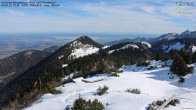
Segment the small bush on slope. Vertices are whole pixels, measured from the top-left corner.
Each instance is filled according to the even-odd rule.
[[[150,70],[153,70],[157,68],[156,66],[151,66],[146,69]]]
[[[74,103],[72,108],[71,109],[72,110],[103,110],[104,109],[104,105],[96,99],[93,101],[90,100],[90,99],[87,101],[80,97],[77,99],[76,99]],[[69,109],[71,108],[67,108],[67,110],[71,110]]]
[[[147,66],[151,63],[149,62],[140,60],[137,62],[137,66]]]
[[[54,88],[52,86],[49,82],[46,86],[46,88],[45,86],[42,92],[45,93],[57,94],[61,94],[63,92],[61,90],[57,90]]]
[[[180,77],[178,82],[180,83],[178,84],[183,83],[185,82],[185,79],[182,77]]]
[[[140,94],[142,92],[138,89],[128,89],[124,92],[127,92],[135,94]]]
[[[100,87],[97,89],[97,93],[100,95],[104,95],[103,94],[107,93],[107,92],[109,88],[110,87],[108,87],[104,85],[104,87]]]

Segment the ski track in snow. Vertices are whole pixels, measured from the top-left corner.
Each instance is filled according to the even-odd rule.
[[[88,81],[93,81],[105,78],[103,80],[98,82],[92,83],[87,83],[83,82],[81,77],[73,80],[77,83],[70,83],[62,85],[56,88],[62,90],[63,92],[62,94],[56,95],[49,94],[45,94],[37,101],[32,105],[24,110],[65,110],[66,106],[73,104],[74,100],[80,96],[85,99],[90,99],[92,100],[97,99],[101,101],[105,106],[105,110],[145,110],[152,101],[159,100],[167,99],[171,96],[175,94],[178,99],[180,99],[180,103],[175,106],[170,106],[164,110],[182,110],[182,108],[192,108],[196,109],[196,71],[192,74],[185,77],[186,80],[184,84],[178,84],[178,78],[176,77],[170,79],[168,74],[170,69],[167,67],[161,67],[162,64],[168,64],[172,61],[165,62],[157,61],[151,61],[151,63],[148,67],[151,66],[157,66],[157,68],[153,70],[147,70],[147,67],[139,67],[135,65],[128,66],[124,66],[120,69],[124,72],[119,73],[120,77],[114,77],[107,74],[98,75],[84,79]],[[101,96],[97,95],[96,91],[99,86],[103,86],[105,85],[109,87],[108,93]],[[131,89],[133,88],[137,88],[141,90],[141,94],[133,94],[125,92],[126,89]],[[110,105],[106,106],[106,104],[107,103]]]

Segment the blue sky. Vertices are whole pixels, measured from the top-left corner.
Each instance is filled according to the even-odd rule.
[[[0,33],[109,33],[132,34],[139,33],[156,34],[167,33],[171,32],[180,33],[188,28],[191,31],[196,31],[196,6],[189,7],[178,7],[177,4],[181,0],[53,0],[60,4],[60,7],[51,7],[53,8],[45,7],[40,7],[36,8],[32,7],[24,8],[20,7],[16,8],[12,7],[0,7]],[[189,2],[193,2],[196,5],[196,0],[185,0]],[[184,14],[179,14],[179,11],[183,11]],[[1,1],[11,1],[9,0],[0,0]],[[39,0],[30,0],[33,1],[41,1]],[[24,1],[31,1],[29,0],[21,0]],[[40,0],[43,1],[49,1],[47,0]],[[190,12],[191,14],[185,14]],[[20,0],[14,0],[17,1],[22,1]]]

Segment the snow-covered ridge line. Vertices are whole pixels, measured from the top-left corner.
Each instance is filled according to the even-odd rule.
[[[108,52],[109,54],[114,52],[115,51],[122,50],[120,49],[125,49],[131,47],[134,49],[139,49],[139,47],[135,44],[128,44],[118,49],[112,50],[111,50]]]
[[[178,34],[176,34],[172,33],[168,35],[164,38],[166,39],[169,40],[175,39],[175,37],[174,36]]]
[[[143,41],[141,43],[148,46],[148,48],[151,48],[152,47],[150,43]]]

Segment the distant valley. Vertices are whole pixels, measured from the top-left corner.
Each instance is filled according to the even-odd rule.
[[[82,36],[83,34],[44,34],[12,34],[8,35],[0,35],[0,59],[5,58],[19,52],[27,50],[42,50],[48,48],[49,48],[52,46],[58,46],[58,47],[63,45],[75,39],[79,36]],[[152,35],[138,35],[114,34],[91,34],[88,36],[93,36],[93,39],[98,42],[102,44],[106,44],[114,40],[115,39],[130,38],[139,36],[146,37],[156,37]]]

